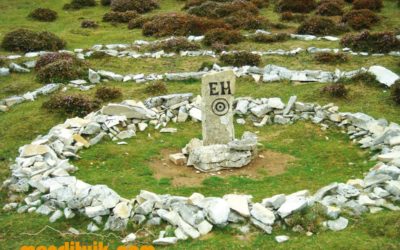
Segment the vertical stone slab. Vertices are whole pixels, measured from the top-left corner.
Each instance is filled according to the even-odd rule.
[[[203,76],[202,81],[202,127],[203,145],[226,144],[234,139],[233,112],[233,105],[235,89],[235,73],[230,69],[229,71],[217,72],[207,74]]]

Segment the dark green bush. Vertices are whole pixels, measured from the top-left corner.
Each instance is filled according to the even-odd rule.
[[[316,14],[323,16],[339,16],[343,14],[342,6],[334,2],[327,2],[323,4],[322,4],[317,7]]]
[[[103,101],[108,101],[120,98],[121,96],[122,98],[122,93],[120,89],[112,87],[101,87],[96,90],[95,97]]]
[[[162,81],[157,81],[150,83],[145,87],[145,91],[147,94],[154,95],[166,94],[168,92],[167,85]]]
[[[348,62],[349,59],[347,55],[343,53],[337,53],[323,52],[319,52],[314,55],[314,58],[317,62],[327,64],[336,64]]]
[[[226,29],[222,28],[217,28],[219,29],[212,29],[205,33],[205,37],[203,41],[204,45],[210,46],[215,43],[222,43],[226,45],[229,44],[233,44],[241,42],[244,40],[244,36],[241,35],[239,31],[235,30]]]
[[[280,0],[276,5],[275,7],[276,11],[281,12],[285,12],[304,13],[308,13],[313,11],[317,6],[317,4],[315,0]]]
[[[344,84],[336,83],[325,86],[325,87],[322,88],[321,92],[330,96],[330,97],[339,98],[343,98],[347,97],[348,93],[348,89],[346,88]]]
[[[101,0],[100,2],[102,6],[110,6],[111,2],[111,0]]]
[[[259,66],[261,62],[261,58],[259,55],[251,53],[251,52],[242,51],[240,52],[222,54],[219,59],[222,63],[226,65],[239,67],[248,65],[251,66]]]
[[[89,20],[85,20],[81,22],[81,27],[84,28],[97,28],[99,26],[96,21]]]
[[[113,11],[120,12],[131,11],[135,11],[139,13],[145,13],[151,11],[151,10],[159,8],[159,5],[157,1],[153,0],[112,0],[111,4],[111,8]]]
[[[44,102],[42,106],[47,109],[51,112],[63,112],[67,114],[80,116],[84,116],[97,109],[100,107],[100,101],[91,99],[85,96],[77,94],[73,95],[64,95],[58,94],[60,95],[55,95],[51,97],[48,101]]]
[[[375,11],[380,11],[383,6],[383,1],[381,0],[354,0],[353,3],[353,8],[356,9],[367,9]]]
[[[91,7],[96,6],[96,1],[94,0],[72,0],[70,3],[66,4],[65,4],[63,8],[66,10],[74,10],[81,9],[87,7]]]
[[[6,61],[6,59],[2,58],[0,58],[0,67],[4,67],[8,65]]]
[[[360,72],[351,78],[346,81],[349,82],[359,83],[372,86],[379,86],[380,83],[377,80],[375,75],[371,73],[367,72]]]
[[[46,83],[51,83],[66,82],[72,80],[81,79],[87,77],[88,67],[84,63],[80,61],[66,60],[58,60],[54,62],[49,64],[48,64],[39,70],[37,74],[37,78],[39,82]]]
[[[351,48],[353,51],[357,51],[375,53],[387,53],[391,51],[395,51],[400,49],[400,41],[398,40],[393,32],[383,32],[371,33],[368,31],[362,31],[364,32],[353,34],[347,34],[342,38],[340,42],[342,46]]]
[[[299,26],[297,32],[300,34],[323,35],[329,35],[338,34],[339,30],[337,24],[329,18],[321,17],[315,16],[317,17],[312,17],[308,19]]]
[[[214,20],[206,18],[189,15],[178,13],[169,13],[167,14],[162,14],[155,16],[153,16],[151,20],[147,22],[143,25],[143,35],[148,36],[154,36],[158,37],[167,36],[178,36],[197,35],[201,35],[209,30],[217,28],[227,28],[230,26],[219,20]]]
[[[73,55],[68,53],[63,53],[56,52],[52,53],[47,53],[39,57],[39,58],[36,63],[35,68],[37,71],[41,69],[45,66],[51,63],[53,63],[60,60],[67,60],[79,63],[78,59]]]
[[[48,32],[36,32],[26,29],[18,29],[8,33],[4,35],[1,45],[2,48],[8,51],[18,51],[25,52],[46,50],[50,51],[54,51],[62,49],[66,46],[66,42],[58,37],[52,33]]]
[[[29,14],[30,19],[31,18],[40,21],[47,22],[51,22],[56,20],[58,16],[57,12],[53,10],[46,8],[38,8],[34,10]]]
[[[151,51],[156,51],[163,50],[166,52],[175,52],[192,50],[192,51],[200,49],[200,47],[197,43],[191,42],[190,42],[184,37],[176,37],[169,39],[152,44],[147,48]]]
[[[353,10],[345,14],[342,18],[342,22],[346,23],[347,24],[351,27],[356,30],[367,29],[369,28],[373,25],[379,22],[379,18],[375,13],[370,10],[366,9],[361,9],[359,10]]]
[[[390,90],[391,88],[391,96],[393,100],[396,104],[400,105],[400,80],[398,80],[391,86]]]
[[[136,18],[140,16],[139,15],[136,11],[116,12],[112,11],[111,12],[105,13],[103,17],[103,21],[105,22],[122,23],[127,23],[131,20]]]
[[[289,40],[290,36],[289,34],[285,33],[271,34],[269,35],[261,33],[258,33],[251,37],[251,40],[258,43],[268,43],[283,42]]]

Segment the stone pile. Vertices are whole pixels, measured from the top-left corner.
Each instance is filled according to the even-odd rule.
[[[43,95],[47,95],[52,93],[56,91],[60,88],[61,84],[51,83],[37,89],[31,92],[28,92],[20,96],[13,96],[0,100],[0,112],[4,112],[8,111],[11,107],[24,102],[29,101],[34,101],[38,96]]]
[[[332,104],[321,106],[317,104],[299,102],[294,95],[285,105],[280,98],[237,98],[233,107],[239,119],[252,121],[255,126],[260,127],[269,124],[288,124],[298,121],[310,121],[325,128],[336,126],[346,131],[352,140],[359,143],[362,148],[369,148],[378,154],[373,158],[379,161],[363,178],[350,180],[345,183],[332,183],[311,194],[307,189],[287,195],[279,194],[266,198],[259,202],[252,202],[252,195],[236,194],[228,194],[221,197],[206,197],[196,192],[188,197],[142,191],[135,197],[127,200],[105,185],[90,185],[70,175],[78,169],[70,163],[68,159],[76,159],[80,150],[94,145],[107,136],[116,142],[129,138],[151,126],[160,130],[175,122],[183,122],[188,120],[201,121],[201,113],[199,109],[201,97],[194,97],[190,94],[177,94],[151,98],[142,103],[130,100],[117,104],[109,104],[101,110],[90,114],[83,118],[72,118],[52,128],[47,135],[37,137],[32,143],[22,146],[19,150],[19,155],[11,167],[11,177],[3,182],[3,188],[9,189],[9,203],[4,206],[4,210],[42,214],[50,217],[50,223],[62,218],[70,219],[77,215],[89,217],[92,221],[88,226],[88,231],[96,231],[102,229],[117,231],[124,230],[129,222],[145,226],[155,226],[165,222],[169,225],[167,230],[161,232],[159,238],[154,240],[155,245],[175,244],[178,240],[194,239],[208,233],[215,227],[224,227],[230,224],[241,223],[249,223],[266,233],[271,234],[274,226],[283,225],[295,213],[307,207],[322,206],[327,220],[322,224],[331,230],[338,231],[346,228],[349,222],[343,215],[347,213],[360,214],[368,212],[374,213],[384,209],[399,211],[400,207],[393,204],[400,201],[400,125],[381,119],[377,120],[363,113],[342,113]],[[27,194],[22,203],[16,203],[18,194]],[[249,139],[253,142],[253,135],[247,133],[243,139]],[[130,234],[126,242],[137,239],[134,234]],[[288,237],[277,237],[276,241],[285,241]],[[234,142],[233,147],[242,147],[242,143]]]

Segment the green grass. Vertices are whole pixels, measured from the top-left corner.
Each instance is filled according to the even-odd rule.
[[[321,130],[318,126],[302,122],[287,126],[267,126],[263,128],[254,128],[249,120],[247,126],[236,126],[237,137],[245,130],[258,131],[262,148],[290,155],[296,158],[284,174],[271,177],[266,175],[258,179],[238,177],[213,177],[206,179],[201,187],[173,187],[169,178],[155,179],[149,165],[149,160],[160,155],[161,150],[167,148],[180,149],[192,138],[201,136],[201,127],[199,123],[172,124],[168,126],[178,128],[178,135],[161,134],[151,129],[127,141],[129,145],[121,146],[107,140],[80,153],[82,159],[73,163],[79,167],[76,177],[93,184],[106,184],[126,198],[132,198],[142,189],[160,193],[169,193],[177,195],[189,195],[193,192],[199,192],[212,197],[234,192],[252,194],[255,201],[277,193],[288,193],[303,189],[315,190],[334,181],[345,181],[350,178],[359,178],[375,163],[370,161],[370,152],[359,149],[338,129]],[[253,228],[249,236],[244,237],[233,227],[213,230],[212,234],[201,239],[182,242],[169,249],[400,249],[400,213],[386,211],[378,214],[370,214],[359,217],[350,217],[349,228],[340,232],[323,231],[311,237],[304,236],[284,228],[275,229],[273,235],[266,235]],[[128,30],[125,24],[115,26],[101,22],[102,15],[109,9],[101,6],[74,11],[65,11],[61,8],[68,0],[58,1],[25,0],[11,1],[0,0],[0,39],[11,29],[22,27],[37,30],[47,30],[55,33],[68,41],[67,49],[88,48],[95,44],[118,43],[128,43],[143,38],[140,30]],[[286,102],[291,95],[297,95],[300,101],[324,104],[334,102],[342,111],[366,113],[377,118],[383,118],[400,124],[400,108],[390,100],[388,90],[380,87],[372,87],[362,84],[347,84],[350,91],[347,99],[335,99],[321,95],[320,90],[325,83],[296,84],[285,82],[256,84],[249,78],[242,78],[237,81],[237,96],[268,97],[279,96]],[[30,142],[39,135],[45,135],[52,126],[64,122],[67,117],[41,108],[42,103],[50,98],[40,96],[37,101],[24,103],[13,108],[11,112],[0,113],[0,182],[10,176],[9,166],[17,156],[19,147]],[[115,248],[120,241],[113,237],[105,237],[107,233],[100,233],[104,238],[83,235],[78,237],[64,235],[48,230],[34,236],[23,234],[37,232],[49,223],[47,217],[34,214],[20,214],[0,210],[0,249],[18,249],[22,244],[45,245],[60,245],[65,241],[77,240],[86,242],[103,240]],[[138,60],[123,58],[89,59],[88,63],[94,69],[110,70],[120,74],[137,73],[160,73],[198,70],[203,61],[218,61],[209,57],[183,58],[171,58]],[[320,65],[313,60],[312,55],[302,54],[296,57],[264,56],[262,65],[275,64],[295,69],[351,70],[378,64],[400,73],[399,59],[392,57],[352,57],[348,63],[337,65]],[[0,98],[24,93],[42,86],[35,79],[35,72],[27,74],[14,74],[0,79]],[[231,46],[232,49],[256,50],[306,48],[311,46],[339,48],[338,42],[318,41],[308,42],[292,40],[278,44],[258,44],[246,42]],[[123,97],[116,101],[127,99],[143,100],[148,97],[143,84],[110,82],[106,84],[122,89]],[[380,13],[384,20],[373,30],[394,29],[400,21],[394,1],[385,1],[385,7]],[[59,12],[59,19],[53,23],[43,23],[30,20],[25,16],[36,7],[49,7]],[[168,93],[200,92],[200,81],[168,82]],[[72,226],[85,232],[89,220],[81,217],[70,220],[62,220],[50,225],[59,230],[64,231]],[[162,8],[149,14],[162,12],[180,11],[183,2],[178,0],[160,0]],[[98,20],[100,27],[94,30],[80,29],[81,19]],[[274,22],[278,22],[279,16],[270,7],[261,13]],[[283,244],[277,244],[272,236],[283,234],[291,236],[290,241]],[[0,207],[7,202],[7,193],[4,189],[0,193]],[[139,229],[130,224],[128,230],[117,235],[121,237]],[[144,237],[139,244],[150,243],[152,237]],[[95,89],[81,94],[93,97]],[[293,31],[298,24],[290,23],[291,28],[286,31]],[[153,228],[155,235],[163,228]],[[67,93],[81,93],[77,90],[68,90]],[[0,54],[11,54],[1,50]]]

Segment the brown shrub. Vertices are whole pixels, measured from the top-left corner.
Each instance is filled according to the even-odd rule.
[[[167,14],[162,14],[153,17],[150,21],[146,22],[143,26],[143,35],[148,36],[154,36],[158,37],[167,36],[178,36],[197,35],[201,35],[209,30],[217,28],[229,28],[229,26],[222,21],[209,19],[195,16],[177,13],[171,13]]]
[[[103,21],[105,22],[122,23],[127,23],[131,20],[136,18],[140,16],[139,15],[136,11],[116,12],[112,11],[111,12],[105,13],[103,17]]]
[[[342,6],[334,2],[328,2],[323,4],[322,4],[317,7],[316,14],[323,16],[339,16],[343,14]]]
[[[383,1],[381,0],[354,0],[353,3],[353,9],[367,9],[375,11],[380,11],[383,6]]]
[[[145,88],[145,93],[152,95],[166,94],[168,92],[167,85],[162,81],[154,81],[156,82],[149,83]]]
[[[367,29],[371,27],[374,24],[378,23],[380,19],[379,18],[375,13],[370,10],[366,9],[362,9],[360,10],[353,10],[347,13],[343,16],[341,21],[347,24],[351,27],[356,30]]]
[[[398,80],[390,87],[391,93],[391,97],[394,102],[399,105],[400,105],[400,80]]]
[[[228,46],[221,42],[216,42],[211,45],[211,49],[217,53],[219,53],[223,51],[227,51],[229,50]]]
[[[305,20],[307,17],[307,15],[295,13],[289,12],[282,12],[281,15],[280,20],[283,21],[301,22]]]
[[[91,99],[82,95],[64,95],[58,94],[60,95],[55,95],[51,97],[48,101],[44,102],[42,106],[47,109],[51,112],[63,112],[67,114],[80,116],[84,116],[97,109],[100,107],[100,101]]]
[[[62,49],[66,46],[66,42],[58,37],[52,33],[48,32],[36,32],[26,29],[18,29],[8,33],[4,35],[1,45],[2,48],[9,51],[20,51],[25,52],[46,50],[50,51],[54,51]]]
[[[87,20],[85,20],[81,22],[81,27],[84,28],[97,28],[98,26],[97,22],[95,21]]]
[[[345,86],[344,84],[336,83],[323,87],[321,91],[323,94],[327,94],[332,97],[337,98],[343,98],[347,96],[348,94],[348,90]]]
[[[267,28],[269,23],[267,19],[263,17],[253,15],[247,12],[243,12],[239,11],[240,12],[237,12],[232,15],[228,16],[223,19],[225,23],[229,24],[231,26],[236,29],[254,30],[255,29],[263,29]]]
[[[64,5],[63,9],[68,10],[72,10],[81,9],[85,7],[91,7],[96,6],[96,1],[94,0],[73,0],[69,3]]]
[[[159,8],[159,5],[157,1],[153,0],[112,0],[111,3],[111,9],[114,11],[118,12],[135,11],[139,13],[145,13],[151,11],[151,10]]]
[[[258,8],[252,3],[247,1],[235,0],[231,2],[222,2],[208,1],[196,6],[194,6],[188,9],[188,13],[194,15],[204,17],[215,18],[219,18],[226,17],[238,12],[245,12],[249,14],[256,15],[258,14]]]
[[[45,83],[49,83],[66,82],[72,80],[81,79],[87,76],[88,69],[85,63],[79,60],[58,60],[51,63],[41,68],[38,72],[36,77],[39,82]]]
[[[215,43],[222,43],[226,45],[229,44],[233,44],[238,43],[244,40],[244,36],[241,35],[239,31],[235,30],[231,30],[222,28],[217,28],[219,29],[213,29],[208,31],[205,35],[203,42],[205,45],[210,46]]]
[[[351,48],[353,51],[357,51],[375,53],[387,53],[391,51],[400,50],[400,41],[398,40],[393,32],[383,32],[371,33],[368,31],[362,31],[364,32],[353,34],[347,34],[342,38],[340,42],[342,46]]]
[[[283,42],[289,40],[290,36],[289,34],[285,33],[272,34],[268,35],[266,34],[258,33],[251,37],[251,40],[258,43],[268,43]]]
[[[152,44],[147,48],[151,51],[156,51],[163,50],[166,52],[175,52],[193,50],[191,51],[200,49],[200,46],[196,43],[188,41],[185,37],[175,37],[170,39],[169,39],[153,44]]]
[[[335,22],[328,18],[315,16],[317,17],[312,17],[308,19],[299,26],[297,32],[300,34],[325,35],[339,34],[339,30]]]
[[[96,90],[95,97],[103,101],[108,101],[116,99],[122,97],[122,93],[120,89],[112,87],[101,87]]]
[[[152,17],[146,16],[140,16],[136,18],[130,20],[128,24],[128,29],[141,29],[145,23],[151,21],[152,19]]]
[[[219,59],[222,63],[226,65],[239,67],[248,65],[251,66],[259,66],[261,62],[261,58],[259,55],[251,53],[251,52],[242,51],[240,52],[222,54]]]
[[[334,3],[342,7],[346,6],[345,5],[345,1],[343,0],[322,0],[318,2],[318,6],[329,3]]]
[[[317,4],[315,0],[281,0],[276,4],[275,8],[277,12],[285,12],[304,13],[308,13],[312,11],[316,8]]]
[[[77,60],[75,56],[71,54],[67,53],[51,52],[53,53],[47,53],[43,55],[40,56],[36,63],[35,68],[36,70],[40,70],[41,69],[45,66],[51,63],[53,63],[59,60],[66,60],[75,61]]]
[[[315,53],[314,58],[315,60],[320,63],[331,64],[335,64],[348,62],[349,59],[347,55],[343,53],[335,53],[325,52]]]
[[[352,82],[359,83],[372,86],[379,86],[380,84],[375,75],[369,72],[360,72],[358,73],[349,79],[345,80],[348,82]]]
[[[40,21],[47,22],[51,22],[56,20],[58,16],[57,12],[53,10],[46,8],[38,8],[34,10],[29,14],[30,19],[31,18]]]

